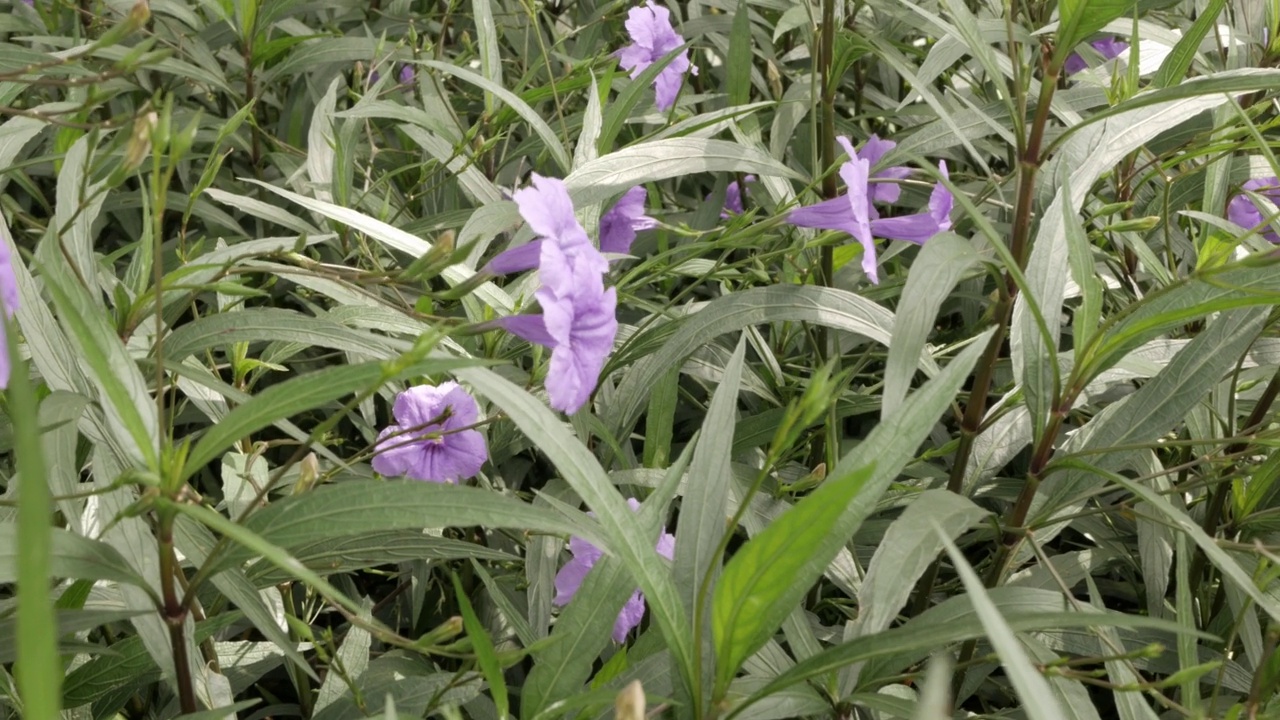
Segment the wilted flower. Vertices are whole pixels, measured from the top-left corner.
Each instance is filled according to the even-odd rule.
[[[584,539],[574,536],[569,540],[569,549],[573,557],[557,574],[554,582],[557,593],[552,602],[558,606],[564,606],[570,602],[593,566],[603,555],[603,551]],[[621,610],[614,625],[612,637],[615,642],[623,642],[629,632],[639,624],[645,613],[645,604],[642,592],[637,589]],[[663,557],[669,560],[673,558],[675,539],[674,535],[663,531],[656,544],[656,551]],[[638,500],[632,498],[626,501],[634,512],[641,506]]]
[[[1106,61],[1116,57],[1129,47],[1128,43],[1115,37],[1110,37],[1090,42],[1090,44]],[[1072,53],[1064,63],[1064,69],[1067,75],[1078,73],[1088,68],[1088,63],[1079,53]]]
[[[864,154],[860,156],[846,137],[838,137],[839,141],[851,158],[842,165],[839,172],[847,187],[846,194],[791,211],[787,221],[802,227],[843,231],[853,236],[863,247],[862,269],[873,283],[878,283],[877,262],[873,237],[901,240],[921,244],[940,232],[950,229],[949,217],[954,199],[944,185],[938,183],[932,191],[927,212],[901,217],[881,218],[872,203],[876,201],[892,202],[898,198],[900,190],[894,185],[872,186],[871,164],[893,147],[894,143],[873,138],[864,147]],[[875,178],[902,178],[910,171],[906,168],[896,167],[876,173]],[[943,177],[948,177],[945,163],[939,163],[939,170]]]
[[[415,81],[416,75],[413,65],[404,64],[401,68],[398,74],[398,80],[401,85],[410,85]]]
[[[656,227],[656,221],[645,214],[646,190],[643,186],[637,186],[626,192],[611,209],[601,217],[599,229],[599,243],[601,252],[624,254],[629,252],[638,232]]]
[[[546,386],[551,407],[567,413],[574,413],[585,404],[594,390],[617,333],[616,308],[616,288],[604,288],[603,277],[608,269],[607,260],[591,242],[575,217],[571,200],[562,180],[538,176],[535,172],[532,176],[532,186],[512,193],[519,212],[538,237],[535,241],[500,254],[485,268],[491,272],[502,273],[537,267],[541,286],[535,293],[543,315],[519,315],[502,318],[497,325],[529,341],[549,347],[552,351]]]
[[[1260,234],[1270,242],[1280,244],[1280,237],[1270,225],[1264,223],[1272,213],[1268,212],[1264,215],[1263,211],[1252,198],[1242,192],[1234,197],[1228,204],[1227,215],[1230,221],[1248,230],[1261,226]],[[1280,180],[1275,177],[1250,179],[1242,185],[1242,191],[1251,191],[1269,200],[1274,204],[1280,205]]]
[[[479,408],[474,398],[455,382],[450,381],[437,386],[415,386],[399,394],[393,406],[394,424],[381,431],[375,445],[376,454],[372,462],[374,470],[385,476],[407,476],[414,479],[436,482],[455,482],[476,475],[487,458],[486,443],[481,433],[473,428],[479,418]]]
[[[621,67],[630,71],[630,78],[636,78],[649,66],[685,43],[684,38],[676,33],[671,23],[669,10],[649,0],[644,6],[629,10],[625,26],[633,43],[617,51]],[[692,66],[686,50],[673,59],[655,78],[656,106],[664,112],[674,106],[686,70],[697,76],[697,66]]]
[[[12,266],[12,256],[7,242],[0,238],[0,303],[3,307],[3,311],[0,315],[0,389],[7,388],[11,370],[7,334],[8,320],[13,318],[19,306],[19,297],[16,276]]]

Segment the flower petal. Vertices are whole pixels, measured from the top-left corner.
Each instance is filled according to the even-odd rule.
[[[554,346],[556,341],[547,331],[544,317],[540,315],[514,315],[501,318],[495,321],[494,324],[515,335],[527,341],[548,347]]]
[[[521,245],[509,248],[491,259],[489,263],[484,266],[483,271],[495,275],[501,275],[530,270],[538,266],[541,253],[541,246],[546,241],[539,239]]]
[[[624,642],[630,631],[639,625],[645,614],[646,608],[642,592],[637,590],[624,605],[616,619],[611,638],[618,643]]]
[[[523,219],[538,236],[552,240],[567,253],[582,247],[588,247],[594,250],[586,233],[575,217],[572,202],[563,181],[532,173],[531,186],[515,191],[512,196]]]
[[[642,186],[637,186],[626,192],[610,210],[603,215],[600,221],[599,243],[601,252],[624,254],[628,253],[638,231],[656,227],[656,221],[644,214],[648,191]]]
[[[410,434],[403,434],[404,427],[393,425],[381,431],[375,443],[375,455],[372,460],[372,467],[377,473],[389,477],[396,477],[404,475],[412,465],[417,451],[416,444]]]

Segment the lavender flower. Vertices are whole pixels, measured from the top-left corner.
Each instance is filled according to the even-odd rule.
[[[898,198],[898,188],[885,192],[871,186],[871,161],[868,156],[880,157],[894,144],[876,139],[876,146],[869,141],[864,148],[864,155],[860,156],[846,137],[837,138],[851,159],[843,164],[839,172],[847,187],[846,194],[791,211],[787,221],[802,227],[843,231],[853,236],[863,247],[862,269],[873,283],[878,283],[877,262],[873,237],[901,240],[921,244],[940,232],[950,229],[949,217],[954,199],[944,185],[938,183],[932,191],[927,212],[902,217],[880,218],[872,203],[887,196]],[[890,168],[875,175],[879,177],[903,177],[905,168]],[[945,163],[939,163],[939,170],[943,177],[948,177]]]
[[[34,7],[34,0],[22,0],[23,3],[30,7]],[[1,388],[4,385],[0,385]]]
[[[1280,244],[1280,237],[1269,224],[1263,225],[1270,213],[1264,215],[1261,207],[1251,198],[1243,192],[1234,196],[1228,205],[1227,216],[1230,221],[1246,229],[1261,227],[1260,234],[1271,243]],[[1280,180],[1275,177],[1250,179],[1242,185],[1242,191],[1252,191],[1270,200],[1273,204],[1280,205]]]
[[[474,398],[455,382],[446,382],[438,386],[415,386],[399,394],[393,406],[394,424],[381,431],[375,445],[376,453],[372,465],[378,473],[388,476],[404,475],[414,479],[435,482],[455,482],[475,475],[487,459],[486,443],[481,433],[474,429],[467,429],[479,420],[479,408]]]
[[[720,215],[720,219],[728,219],[733,215],[744,213],[744,200],[745,190],[741,187],[738,181],[734,180],[726,186],[723,209]],[[748,174],[743,177],[743,184],[755,182],[756,176]],[[707,195],[705,200],[710,200],[711,195]]]
[[[516,191],[513,196],[521,215],[539,238],[533,242],[502,253],[485,268],[491,272],[510,272],[537,266],[541,286],[535,293],[543,314],[511,316],[497,321],[499,326],[529,341],[549,347],[552,351],[546,386],[551,407],[570,414],[582,408],[594,390],[617,333],[616,308],[616,288],[604,288],[603,277],[608,269],[607,260],[592,244],[575,217],[571,200],[562,181],[532,174],[532,187]]]
[[[1090,45],[1107,61],[1116,57],[1129,47],[1128,43],[1114,37],[1091,41]],[[1064,63],[1064,70],[1067,75],[1075,74],[1088,68],[1088,63],[1079,53],[1072,53]]]
[[[552,602],[558,606],[564,606],[570,602],[593,566],[603,555],[603,551],[584,539],[574,536],[569,540],[569,549],[573,557],[557,574],[554,582],[557,593]],[[630,631],[640,623],[646,610],[642,592],[637,589],[623,607],[615,622],[612,637],[615,642],[622,643]],[[657,542],[656,551],[667,560],[673,559],[675,536],[664,531]],[[640,502],[632,498],[626,501],[633,511],[639,510]]]
[[[11,370],[7,334],[8,320],[13,318],[19,306],[19,297],[16,276],[12,266],[12,258],[8,243],[0,237],[0,304],[4,308],[0,314],[0,389],[7,388]]]
[[[644,6],[629,10],[625,26],[633,43],[616,52],[622,68],[630,71],[630,77],[634,79],[649,66],[685,43],[684,38],[676,33],[671,23],[669,10],[649,0]],[[674,58],[655,78],[656,104],[660,112],[673,108],[686,70],[697,76],[697,66],[692,66],[686,51]]]
[[[626,192],[611,209],[601,217],[599,229],[599,243],[601,252],[624,254],[629,253],[638,231],[652,229],[658,225],[654,219],[644,214],[647,191],[643,186],[637,186]]]
[[[398,80],[401,85],[409,85],[413,84],[416,78],[416,74],[413,65],[404,64],[401,68],[398,74]]]

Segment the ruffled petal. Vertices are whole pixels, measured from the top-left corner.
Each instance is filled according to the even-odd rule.
[[[575,217],[572,202],[563,181],[555,178],[549,178],[533,173],[531,177],[531,186],[516,191],[511,195],[523,219],[538,236],[552,240],[567,252],[582,246],[591,247],[587,234]]]
[[[637,186],[626,192],[612,208],[602,216],[600,223],[599,243],[601,252],[624,254],[628,253],[638,231],[656,227],[656,221],[644,214],[647,191],[643,186]]]
[[[617,617],[612,634],[612,639],[618,643],[624,642],[630,631],[639,625],[645,614],[646,608],[642,592],[638,590],[628,599]]]
[[[598,382],[600,373],[613,345],[617,330],[616,309],[616,288],[610,288],[597,296],[587,292],[574,299],[575,306],[568,307],[570,342],[556,345],[553,350],[547,378],[545,383],[551,407],[571,415],[585,405]]]
[[[403,434],[404,428],[393,424],[381,431],[375,443],[375,454],[371,463],[374,470],[383,476],[394,477],[405,475],[413,463],[417,450],[417,444],[409,434]]]

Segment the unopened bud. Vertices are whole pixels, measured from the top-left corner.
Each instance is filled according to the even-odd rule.
[[[646,699],[641,682],[633,679],[617,696],[615,702],[615,720],[645,720],[646,714]]]
[[[154,111],[150,111],[136,118],[128,141],[125,149],[123,166],[126,172],[131,172],[139,167],[151,151],[151,143],[152,135],[158,123],[158,114]]]

